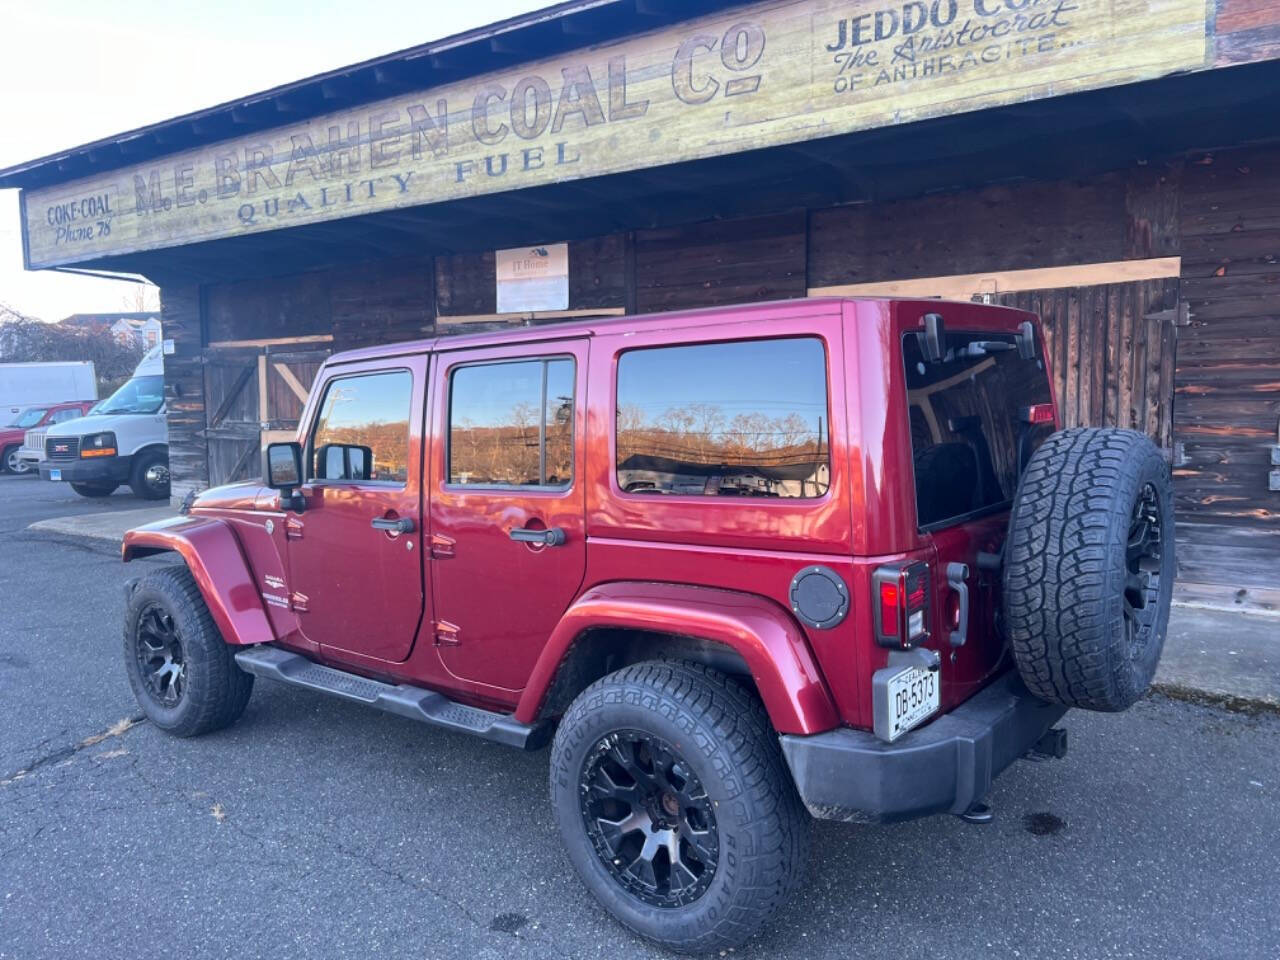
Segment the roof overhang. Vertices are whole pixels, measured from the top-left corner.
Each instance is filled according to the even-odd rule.
[[[816,0],[779,4],[667,3],[654,0],[600,0],[570,3],[160,125],[0,172],[0,184],[23,184],[23,231],[27,266],[123,269],[184,248],[201,248],[358,221],[425,231],[459,208],[489,208],[497,218],[514,197],[551,196],[575,184],[608,181],[642,203],[646,174],[704,168],[715,157],[731,168],[782,155],[816,156],[819,164],[852,163],[830,146],[932,118],[1015,114],[1031,105],[1144,86],[1142,81],[1214,71],[1224,62],[1204,0],[1118,5],[1108,0],[958,0],[890,5],[863,0]],[[338,75],[373,78],[346,106],[324,99]],[[419,83],[403,64],[447,68],[452,50],[462,79]],[[111,168],[71,179],[80,157]],[[475,77],[496,56],[514,58],[512,65]],[[1263,44],[1233,60],[1264,59],[1273,47]],[[584,47],[593,28],[611,39]],[[217,137],[217,123],[229,123],[230,135]]]

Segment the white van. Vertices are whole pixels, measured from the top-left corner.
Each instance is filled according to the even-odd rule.
[[[147,499],[166,499],[169,495],[170,484],[164,392],[163,358],[159,344],[146,353],[130,379],[106,400],[101,401],[92,415],[48,428],[44,441],[44,457],[38,465],[42,479],[69,482],[78,495],[104,498],[126,482],[137,496]]]

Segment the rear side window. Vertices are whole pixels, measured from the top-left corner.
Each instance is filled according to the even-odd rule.
[[[1040,359],[1021,359],[1012,334],[963,334],[947,331],[947,359],[934,363],[925,362],[917,333],[904,335],[903,351],[909,409],[918,522],[921,528],[936,528],[1007,505],[1014,496],[1021,468],[1053,425],[1031,426],[1021,416],[1026,407],[1051,402],[1048,378]]]
[[[815,338],[792,338],[640,349],[623,353],[618,362],[616,480],[623,491],[640,494],[794,498],[815,498],[826,494],[830,482],[827,360],[822,342]]]
[[[335,379],[327,385],[311,443],[311,477],[328,481],[364,481],[406,483],[408,478],[409,426],[412,398],[412,375],[407,369]]]
[[[449,410],[448,483],[495,487],[569,487],[573,473],[573,427],[575,364],[569,357],[464,366],[455,370],[451,376]]]

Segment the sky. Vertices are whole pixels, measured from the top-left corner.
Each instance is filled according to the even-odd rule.
[[[551,0],[369,0],[353,5],[347,0],[310,0],[305,4],[275,0],[220,0],[216,4],[183,0],[0,0],[0,168],[322,72],[546,6]],[[0,190],[0,302],[26,315],[52,321],[77,312],[108,312],[156,307],[155,288],[49,271],[23,271],[17,190]]]

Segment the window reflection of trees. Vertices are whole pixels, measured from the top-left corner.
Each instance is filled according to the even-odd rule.
[[[368,446],[373,454],[371,480],[407,483],[408,471],[409,423],[408,412],[411,402],[411,376],[407,371],[339,380],[329,387],[312,443],[313,453],[328,445]],[[312,476],[320,473],[313,462]]]
[[[464,368],[455,373],[451,401],[449,467],[450,482],[460,484],[514,486],[562,486],[571,483],[573,466],[573,362],[568,360],[545,361],[539,361]],[[545,416],[540,416],[545,381]]]
[[[635,366],[628,378],[620,366],[617,418],[617,470],[620,487],[629,492],[784,497],[813,497],[825,494],[830,480],[824,355],[819,347],[806,355],[803,340],[661,348]],[[784,343],[791,372],[786,378],[773,375],[769,363]],[[704,370],[717,362],[724,368],[692,388],[689,370]],[[662,406],[662,395],[674,390],[702,395]],[[784,400],[759,400],[759,385],[768,384],[774,393],[783,392]],[[707,393],[723,396],[722,402],[706,399]]]
[[[817,496],[825,493],[828,480],[828,441],[823,417],[809,423],[795,410],[772,417],[766,411],[749,411],[730,416],[718,405],[700,403],[688,406],[666,408],[651,422],[637,406],[621,405],[618,411],[618,468],[623,486],[635,492],[689,492],[790,497]]]

